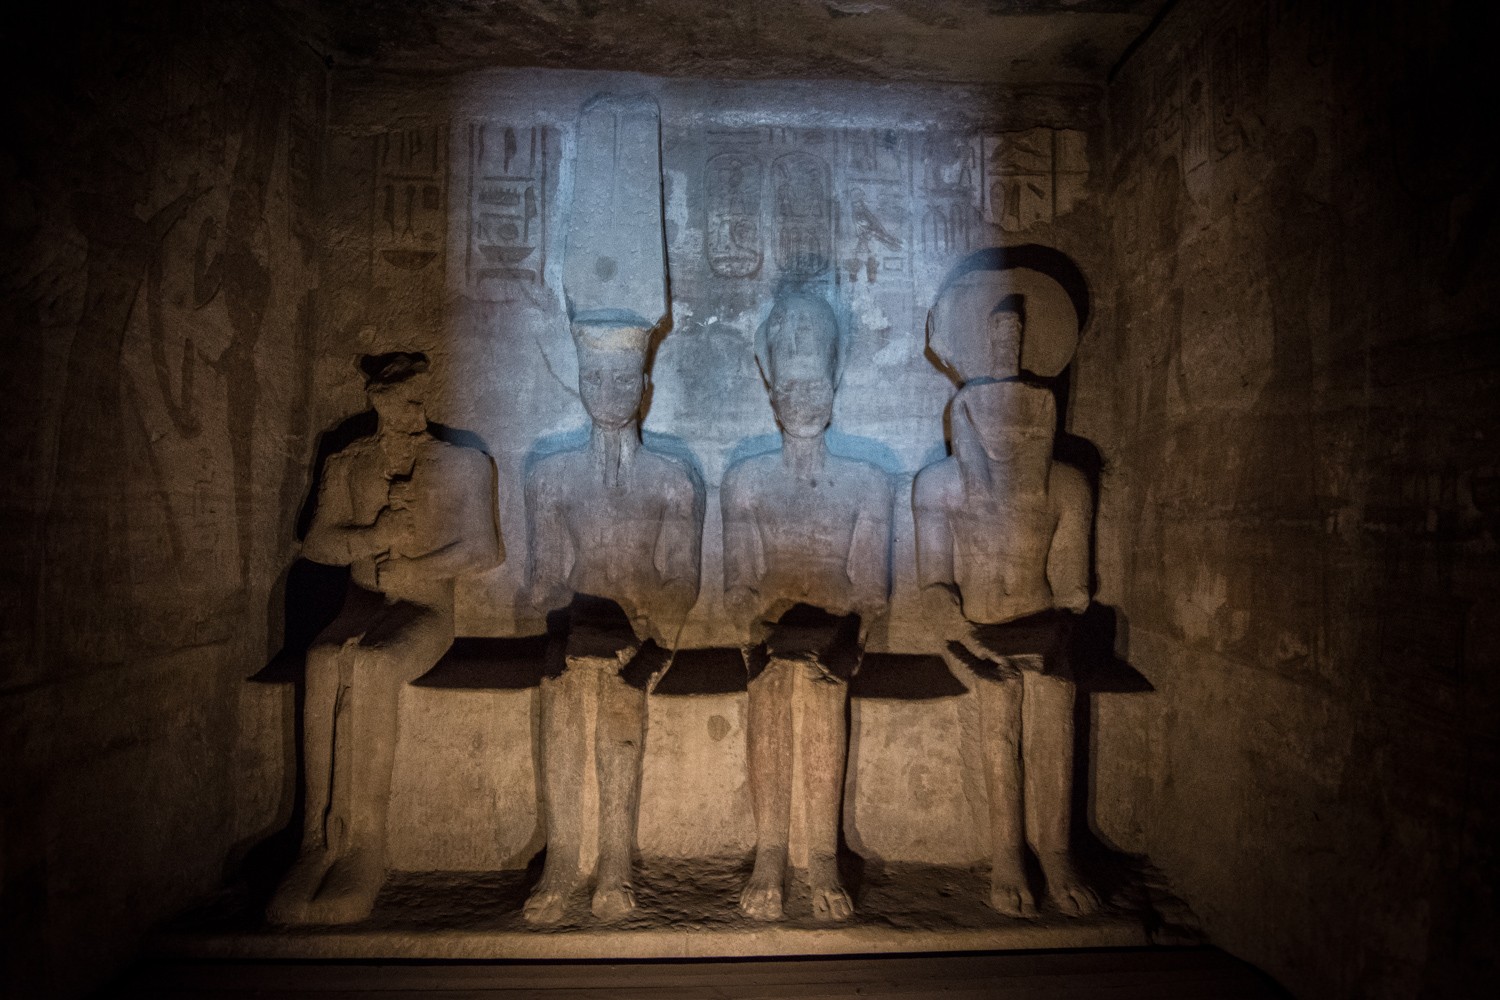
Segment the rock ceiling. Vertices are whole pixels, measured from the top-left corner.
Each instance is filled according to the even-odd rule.
[[[310,44],[339,65],[440,72],[489,66],[633,70],[657,75],[729,78],[828,78],[996,83],[1100,81],[1169,0],[497,0],[272,0]]]

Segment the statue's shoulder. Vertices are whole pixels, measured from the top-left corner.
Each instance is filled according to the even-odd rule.
[[[890,487],[890,478],[888,473],[877,464],[863,459],[840,456],[830,456],[835,468],[839,473],[852,479],[863,489],[888,491]]]
[[[774,451],[745,457],[735,462],[726,470],[724,478],[724,489],[742,489],[747,484],[762,480],[768,474],[778,469],[780,465],[780,454]]]
[[[1062,462],[1054,461],[1050,468],[1048,482],[1048,492],[1056,508],[1060,511],[1071,509],[1089,509],[1092,504],[1092,491],[1086,475],[1076,467]]]
[[[585,459],[584,449],[570,449],[552,453],[537,459],[532,463],[526,473],[527,481],[544,482],[566,476]]]
[[[424,460],[445,468],[463,470],[488,471],[492,461],[489,455],[475,448],[454,444],[435,438],[430,438],[422,443],[420,454]]]
[[[961,483],[957,459],[951,455],[927,466],[918,472],[914,482],[914,500],[917,506],[941,507],[950,505],[950,501],[960,494]]]
[[[328,456],[325,462],[325,473],[330,470],[341,468],[347,468],[350,464],[370,455],[379,448],[379,439],[373,435],[355,439],[340,450]]]
[[[677,457],[642,445],[637,454],[636,461],[660,476],[668,484],[674,486],[683,486],[691,489],[695,482],[695,474],[687,462]]]

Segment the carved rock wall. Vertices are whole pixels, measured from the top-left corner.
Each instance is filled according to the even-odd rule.
[[[1486,109],[1494,106],[1493,82],[1472,75],[1488,56],[1462,5],[1385,5],[1359,13],[1340,4],[1181,3],[1109,90],[1112,295],[1076,361],[1072,429],[1097,442],[1106,459],[1098,524],[1099,600],[1121,609],[1120,651],[1157,690],[1097,701],[1093,717],[1095,822],[1102,836],[1163,866],[1216,943],[1265,969],[1301,997],[1461,995],[1494,969],[1497,769],[1495,750],[1500,642],[1495,565],[1500,373],[1500,246],[1490,225],[1497,173]]]
[[[1088,274],[1102,273],[1102,138],[1097,89],[1067,86],[1005,90],[954,86],[668,80],[612,73],[496,69],[432,81],[362,72],[336,73],[330,106],[327,261],[318,368],[319,425],[330,429],[366,405],[354,361],[360,352],[408,347],[429,353],[439,385],[430,419],[477,434],[500,468],[500,519],[510,558],[484,577],[459,582],[460,635],[534,635],[544,626],[523,602],[527,544],[521,487],[524,471],[543,454],[582,442],[587,425],[561,290],[579,108],[596,93],[649,93],[661,105],[663,196],[673,321],[655,356],[644,431],[650,444],[692,462],[708,488],[701,595],[681,640],[685,646],[732,645],[740,640],[723,616],[719,484],[733,460],[779,447],[776,425],[753,353],[754,335],[779,289],[793,283],[828,298],[850,344],[829,438],[834,451],[876,462],[892,476],[896,496],[892,620],[870,648],[918,651],[910,477],[944,451],[944,411],[955,387],[924,354],[926,313],[948,269],[972,249],[1041,241],[1072,254]],[[411,688],[402,693],[402,734],[391,807],[391,865],[411,870],[523,867],[540,844],[533,760],[520,741],[535,710],[533,691],[437,692]],[[962,762],[963,699],[950,696],[918,701],[858,700],[845,807],[845,833],[868,858],[966,864],[982,860],[988,848],[983,780]],[[644,854],[671,857],[742,855],[754,842],[744,767],[743,692],[651,700],[638,843]],[[801,817],[794,817],[792,855],[803,864]],[[503,801],[508,819],[496,828],[496,803]]]
[[[653,445],[690,460],[708,485],[702,595],[683,636],[684,645],[721,645],[738,639],[723,621],[718,483],[733,460],[777,447],[776,426],[753,352],[753,337],[780,287],[796,283],[829,299],[851,343],[829,441],[835,451],[876,462],[897,486],[894,620],[907,614],[913,585],[910,477],[944,450],[944,410],[955,386],[924,356],[926,312],[948,268],[970,250],[1006,243],[1046,242],[1073,255],[1088,274],[1100,271],[1098,89],[1068,86],[1007,90],[934,85],[666,80],[614,73],[498,69],[457,75],[435,83],[365,72],[339,73],[333,90],[329,141],[329,267],[317,381],[324,428],[364,408],[354,360],[359,352],[407,344],[433,354],[440,388],[432,419],[477,433],[500,466],[500,520],[512,558],[484,578],[463,584],[459,598],[459,634],[506,635],[540,632],[541,622],[518,600],[525,573],[525,526],[520,483],[529,462],[580,440],[588,421],[576,392],[576,360],[562,301],[561,277],[579,106],[596,93],[651,93],[661,106],[664,208],[673,318],[655,358],[644,432]],[[901,648],[903,631],[895,623],[876,648]]]
[[[310,474],[311,359],[318,307],[316,186],[325,92],[325,66],[293,42],[239,8],[91,7],[89,30],[44,13],[23,32],[7,32],[6,138],[0,156],[4,212],[0,233],[0,327],[5,330],[4,455],[0,660],[0,754],[4,757],[0,993],[71,996],[100,981],[133,951],[146,928],[237,874],[246,847],[285,823],[291,812],[291,690],[244,684],[280,643],[281,583],[295,548],[286,526],[295,522]]]

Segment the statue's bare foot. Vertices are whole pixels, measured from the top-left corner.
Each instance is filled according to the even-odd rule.
[[[597,918],[604,921],[616,921],[628,916],[636,909],[637,901],[628,877],[616,875],[601,875],[592,899],[592,911]]]
[[[742,912],[753,919],[765,921],[775,921],[783,918],[783,888],[785,875],[786,857],[785,847],[757,853],[755,865],[750,879],[740,896],[739,907]]]
[[[1088,915],[1097,911],[1100,905],[1097,895],[1085,884],[1066,855],[1062,855],[1045,860],[1043,867],[1049,897],[1063,914],[1074,917]]]
[[[835,858],[809,858],[809,880],[812,897],[814,918],[823,921],[835,921],[849,919],[854,913],[853,902],[843,887],[839,878]]]
[[[1035,918],[1037,914],[1034,898],[1027,883],[1024,864],[1019,856],[996,861],[992,871],[990,903],[995,910],[1008,916],[1019,918]]]
[[[309,923],[312,901],[333,859],[325,848],[303,851],[281,882],[266,909],[266,918],[271,923],[288,925]]]
[[[339,924],[356,922],[369,916],[386,875],[381,851],[356,848],[339,857],[330,868],[310,908],[311,922],[323,924]]]
[[[556,876],[544,870],[543,877],[526,902],[523,908],[523,916],[528,922],[539,925],[550,925],[558,923],[563,919],[577,883],[577,876],[568,877]]]

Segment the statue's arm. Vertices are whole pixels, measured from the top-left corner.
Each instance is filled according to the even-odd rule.
[[[956,499],[957,486],[952,459],[921,470],[913,484],[913,503],[919,596],[929,635],[941,645],[948,640],[966,633],[967,627],[962,615],[961,598],[954,571],[954,544],[949,511]]]
[[[765,572],[765,558],[750,492],[745,489],[736,470],[732,468],[726,476],[721,492],[721,508],[723,527],[723,554],[725,609],[731,620],[738,625],[749,624],[760,612],[758,585]]]
[[[368,558],[388,549],[387,529],[388,525],[387,511],[383,510],[374,524],[367,526],[354,525],[350,491],[348,461],[343,455],[335,455],[327,461],[319,488],[317,506],[313,521],[303,542],[302,556],[311,561],[329,565],[348,565],[360,559]]]
[[[429,579],[444,579],[487,570],[501,563],[505,556],[496,518],[496,474],[493,459],[480,453],[455,449],[440,459],[443,467],[435,471],[442,487],[435,497],[435,509],[428,513],[450,532],[451,539],[426,553],[407,559],[410,568]]]
[[[704,516],[704,504],[694,484],[684,474],[683,481],[669,486],[656,541],[653,561],[661,583],[659,597],[653,602],[652,615],[662,635],[675,638],[698,596],[700,581],[702,527]]]
[[[543,468],[536,468],[528,475],[525,484],[525,501],[529,542],[527,568],[528,591],[532,605],[543,611],[565,606],[571,597],[568,582],[573,563],[572,545],[561,504],[562,498],[557,486]]]
[[[1054,606],[1080,613],[1089,605],[1089,550],[1093,511],[1091,491],[1083,474],[1069,466],[1054,463],[1049,490],[1054,495],[1058,519],[1047,558],[1047,579],[1053,595]]]
[[[946,462],[922,470],[915,479],[913,486],[913,505],[919,588],[940,587],[953,588],[955,584],[953,557],[953,539],[948,514],[949,486],[944,475]]]
[[[866,618],[886,612],[889,597],[890,564],[893,494],[888,476],[876,472],[865,492],[852,535],[846,568],[846,572],[852,586],[855,605]]]

